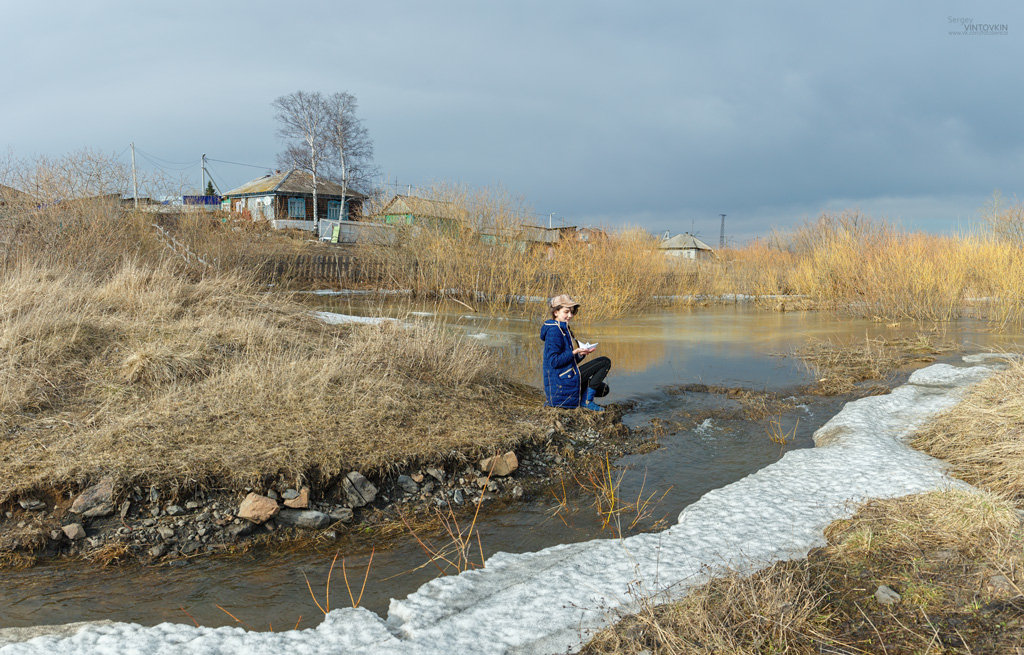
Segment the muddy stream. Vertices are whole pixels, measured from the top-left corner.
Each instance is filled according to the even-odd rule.
[[[631,403],[624,420],[631,427],[648,429],[658,436],[659,449],[613,461],[623,499],[653,498],[644,517],[627,533],[658,528],[659,521],[672,523],[680,511],[710,490],[724,486],[779,459],[789,449],[812,447],[811,434],[840,409],[847,398],[799,395],[798,389],[814,379],[800,361],[788,355],[810,338],[844,340],[912,335],[917,327],[844,319],[813,312],[771,313],[739,305],[654,312],[577,327],[579,338],[600,343],[598,350],[612,359],[611,394],[602,403]],[[46,563],[22,571],[0,571],[0,628],[104,619],[151,624],[194,621],[209,626],[237,624],[224,610],[255,630],[316,626],[322,617],[307,588],[306,577],[322,603],[332,554],[340,546],[354,594],[358,594],[370,553],[341,539],[335,544],[292,552],[260,550],[236,556],[200,558],[159,567],[126,566],[102,568],[81,562]],[[556,514],[563,493],[560,485],[514,505],[495,504],[478,522],[483,553],[531,551],[561,543],[615,537],[615,529],[603,527],[593,507],[593,496],[568,484],[563,509]],[[538,386],[540,343],[537,335],[541,319],[471,316],[455,304],[447,314],[402,303],[384,307],[358,297],[323,297],[318,309],[357,315],[433,316],[507,353],[510,367]],[[403,535],[375,553],[361,606],[385,614],[390,597],[402,598],[438,574],[414,539]],[[770,392],[791,399],[773,416],[754,421],[742,414],[739,402],[724,394],[679,389],[695,383]],[[992,335],[981,324],[964,321],[950,325],[943,338],[961,345],[962,353],[938,358],[956,362],[960,354],[995,348],[1013,349],[1020,335]],[[350,602],[338,568],[331,585],[331,607],[347,606]],[[771,420],[775,431],[786,435],[785,445],[770,440]],[[910,370],[900,372],[892,382],[902,382]]]

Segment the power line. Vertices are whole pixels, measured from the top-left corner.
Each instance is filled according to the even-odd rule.
[[[207,157],[207,161],[212,161],[240,166],[244,166],[266,170],[273,170],[273,167],[263,166],[230,161],[225,160],[221,160]]]
[[[192,167],[196,164],[193,163],[176,165],[174,166],[168,166],[159,162],[151,156],[137,148],[136,147],[136,152],[143,158],[155,167],[163,170],[178,171],[182,171]]]
[[[136,151],[150,158],[158,160],[167,164],[178,166],[192,166],[196,163],[194,161],[190,162],[177,162],[169,160],[147,152],[140,149],[141,148],[136,147]]]

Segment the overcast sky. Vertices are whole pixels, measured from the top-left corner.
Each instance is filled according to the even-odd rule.
[[[498,185],[522,198],[540,216],[576,224],[639,225],[655,231],[693,231],[714,245],[719,241],[719,213],[726,213],[726,235],[736,242],[795,226],[825,210],[855,209],[932,233],[966,229],[995,191],[1024,199],[1024,83],[1024,4],[1017,2],[602,2],[597,0],[377,2],[234,2],[20,2],[0,0],[0,55],[4,98],[0,105],[0,147],[19,157],[58,155],[87,147],[128,158],[127,145],[136,142],[141,167],[159,163],[173,173],[192,173],[199,186],[200,156],[273,168],[280,148],[270,102],[294,90],[347,91],[359,98],[359,113],[376,145],[376,163],[392,184],[428,185],[443,181],[478,186]],[[267,170],[211,161],[210,169],[221,189],[231,188]]]

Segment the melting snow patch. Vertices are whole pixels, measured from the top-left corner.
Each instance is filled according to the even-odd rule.
[[[367,317],[343,314],[321,311],[313,311],[313,315],[328,324],[347,324],[351,323],[366,324],[381,324],[387,322],[393,322],[395,319],[384,317]]]
[[[914,373],[907,384],[886,395],[852,401],[815,433],[816,448],[787,452],[779,461],[739,481],[710,492],[681,512],[677,524],[660,533],[561,545],[531,553],[495,553],[484,568],[433,580],[403,600],[392,600],[386,621],[363,609],[332,611],[316,629],[271,633],[247,632],[237,627],[205,628],[165,623],[151,628],[130,624],[89,625],[72,636],[44,636],[0,648],[0,655],[95,653],[195,653],[212,654],[301,652],[306,653],[560,653],[576,649],[591,633],[636,607],[635,590],[670,599],[727,567],[750,572],[776,561],[802,557],[812,548],[824,544],[823,529],[834,520],[851,515],[857,503],[869,498],[893,497],[962,485],[944,475],[943,463],[906,446],[907,435],[933,415],[953,405],[966,387],[991,373],[990,367],[958,368],[940,363]]]

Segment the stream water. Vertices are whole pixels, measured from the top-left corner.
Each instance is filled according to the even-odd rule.
[[[624,421],[633,427],[660,425],[659,450],[614,461],[623,499],[653,496],[659,501],[635,529],[651,529],[659,518],[672,523],[680,511],[705,493],[735,481],[779,459],[787,450],[812,446],[811,433],[838,411],[846,399],[796,396],[800,387],[814,380],[800,361],[788,355],[811,339],[860,340],[873,336],[898,337],[915,333],[916,327],[837,318],[823,313],[770,313],[741,305],[660,311],[577,327],[579,338],[600,343],[598,351],[612,359],[611,394],[601,402],[631,402]],[[322,618],[307,589],[307,577],[322,604],[332,555],[340,547],[356,595],[371,553],[342,539],[336,544],[290,552],[264,550],[228,557],[208,557],[163,567],[124,566],[103,568],[73,561],[45,564],[21,571],[0,571],[0,628],[105,619],[153,625],[167,621],[217,626],[237,623],[226,611],[251,628],[279,630],[316,625]],[[604,529],[592,507],[593,497],[570,488],[563,511],[555,515],[560,488],[526,502],[491,507],[478,524],[484,554],[531,551],[560,543],[615,536],[613,531]],[[505,352],[511,368],[539,386],[539,321],[512,317],[478,317],[453,304],[448,312],[401,303],[383,304],[356,297],[319,298],[318,309],[357,315],[432,316]],[[383,614],[391,597],[403,597],[437,574],[413,538],[402,538],[374,554],[362,606]],[[697,383],[795,395],[790,407],[773,417],[779,431],[788,435],[785,446],[768,439],[768,420],[752,421],[739,415],[737,401],[720,394],[678,390],[679,386]],[[977,323],[966,321],[950,324],[944,338],[971,352],[994,349],[1014,349],[1021,335],[993,334]],[[349,597],[337,568],[331,587],[331,606],[348,606]]]

